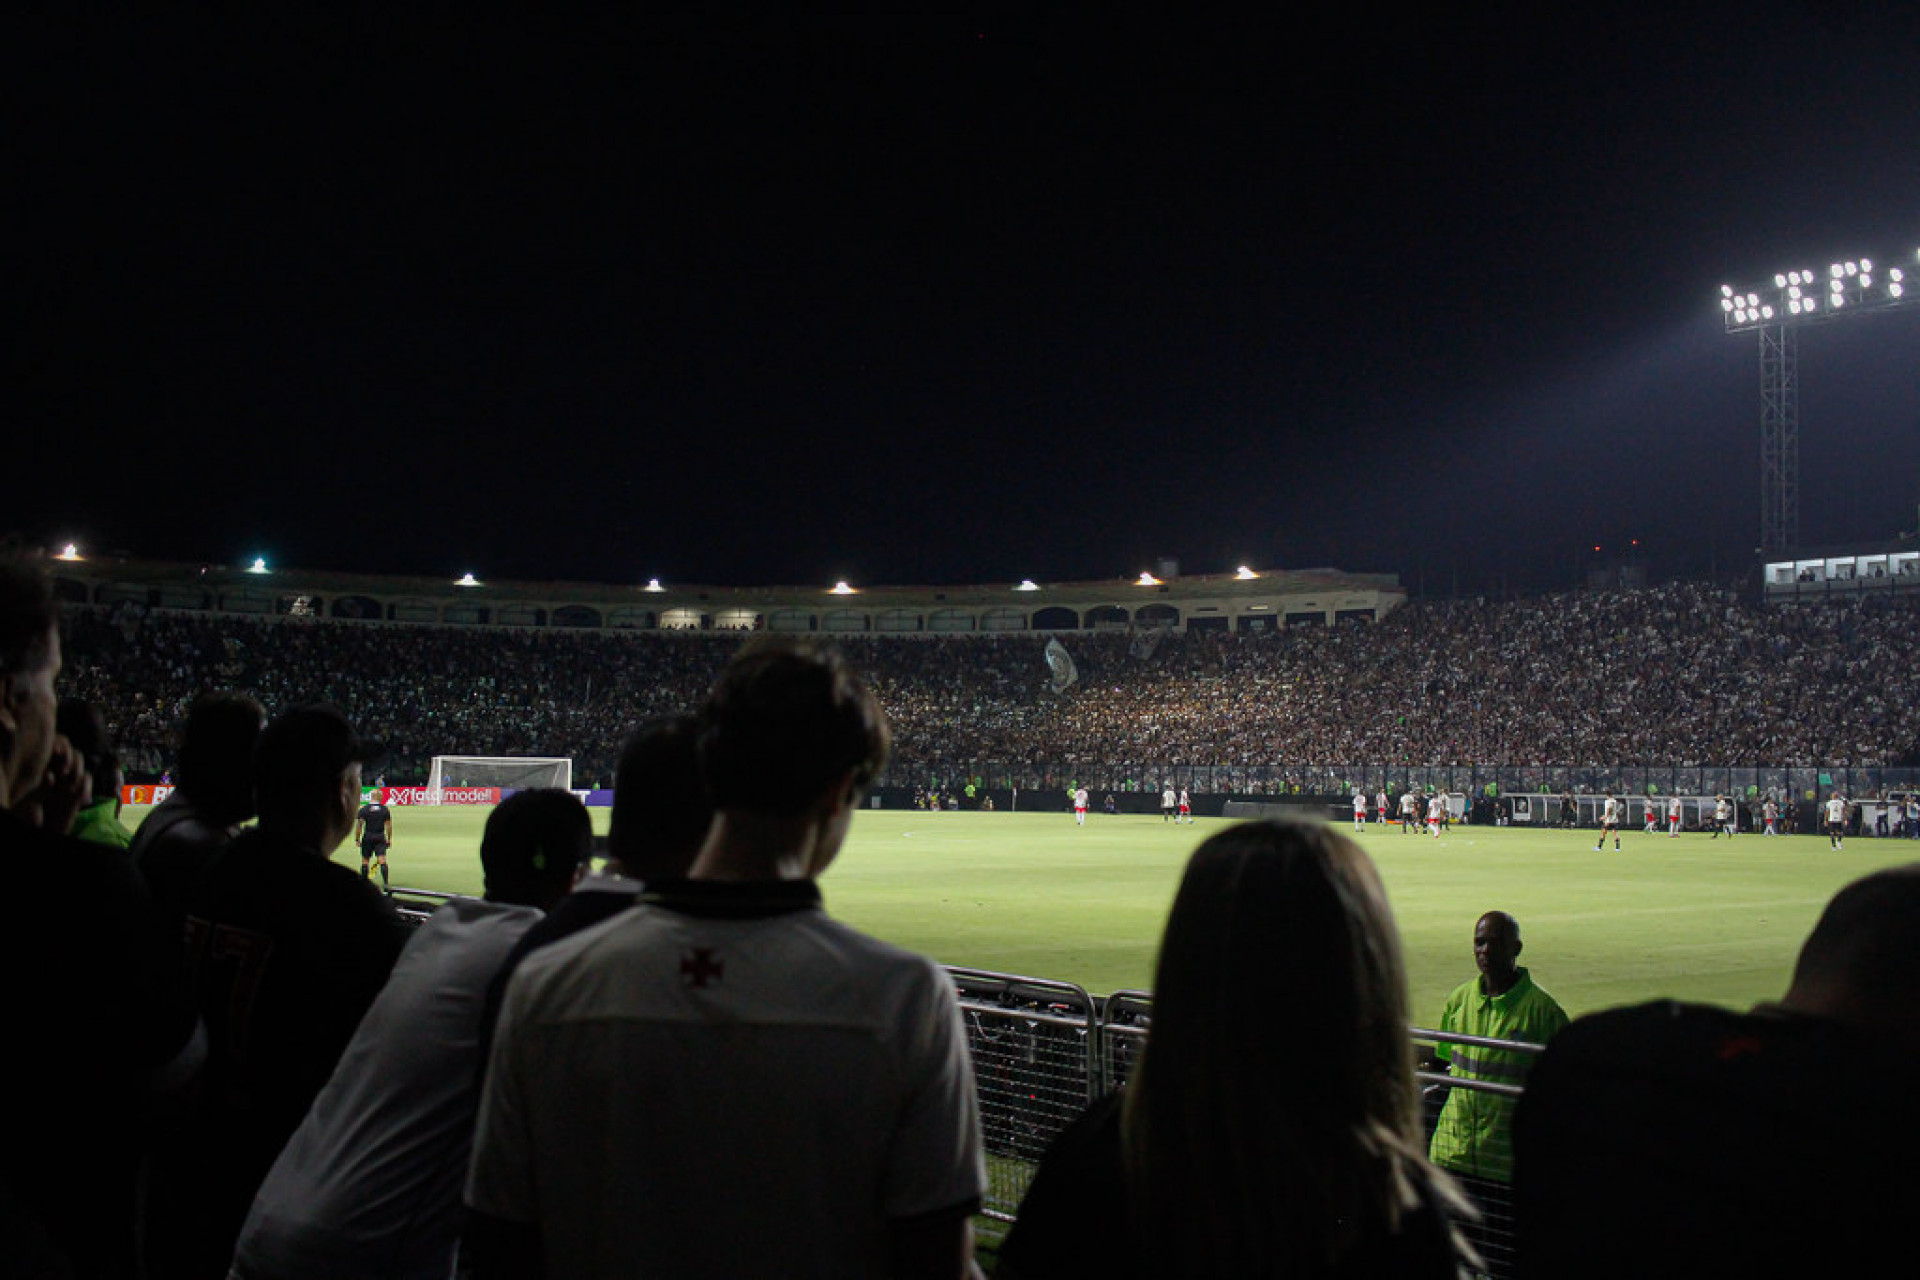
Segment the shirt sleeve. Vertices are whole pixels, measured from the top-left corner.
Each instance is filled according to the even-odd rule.
[[[522,1088],[524,1080],[514,1027],[516,1009],[524,1019],[525,983],[510,983],[486,1065],[466,1194],[467,1204],[475,1210],[509,1222],[536,1223],[539,1217],[533,1177],[533,1155]]]
[[[945,973],[929,963],[922,974],[924,1016],[909,1034],[904,1068],[908,1076],[903,1108],[889,1160],[882,1209],[887,1218],[901,1219],[952,1208],[977,1206],[986,1186],[978,1107],[970,1055],[955,993]]]

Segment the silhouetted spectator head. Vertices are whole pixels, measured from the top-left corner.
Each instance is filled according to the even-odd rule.
[[[379,745],[358,739],[346,717],[336,708],[316,703],[284,712],[263,729],[254,751],[254,789],[262,827],[278,827],[316,841],[323,856],[330,853],[351,830],[360,802],[361,765],[382,755]]]
[[[488,900],[547,908],[570,890],[580,865],[591,855],[593,836],[588,811],[578,798],[567,790],[551,788],[518,791],[495,808],[486,821],[480,852]]]
[[[251,696],[230,692],[210,692],[196,698],[188,711],[179,752],[179,788],[204,819],[217,826],[230,826],[255,815],[251,758],[267,718],[263,706]]]
[[[57,701],[53,686],[61,666],[57,608],[49,582],[36,565],[16,555],[0,556],[0,762],[4,762],[8,804],[33,790],[45,772],[53,749]]]
[[[1202,842],[1187,865],[1159,951],[1150,1037],[1123,1104],[1127,1164],[1164,1238],[1180,1241],[1181,1257],[1201,1260],[1195,1274],[1319,1274],[1368,1231],[1394,1231],[1412,1204],[1410,1188],[1427,1170],[1417,1122],[1406,981],[1399,937],[1377,870],[1359,846],[1328,827],[1285,819],[1238,824]]]
[[[643,880],[685,878],[707,832],[713,814],[700,773],[697,752],[697,722],[694,716],[682,714],[654,719],[642,725],[626,745],[618,764],[607,848],[624,873]]]
[[[1830,1018],[1878,1039],[1893,1039],[1920,1050],[1920,862],[1878,871],[1851,883],[1834,896],[1802,948],[1789,990],[1780,1003],[1792,1011]]]
[[[751,643],[732,661],[707,698],[699,716],[698,759],[714,808],[774,817],[798,818],[817,806],[831,789],[848,786],[855,804],[885,765],[891,741],[887,719],[874,697],[836,648],[783,639]]]
[[[98,709],[84,700],[63,697],[59,702],[56,721],[57,732],[66,739],[80,758],[90,778],[93,801],[98,802],[118,797],[122,779],[121,768],[116,749],[104,718]]]

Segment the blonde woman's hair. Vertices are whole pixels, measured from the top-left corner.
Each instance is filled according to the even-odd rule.
[[[1278,1276],[1322,1273],[1369,1234],[1396,1232],[1422,1186],[1447,1185],[1426,1162],[1417,1119],[1406,980],[1398,934],[1377,871],[1358,845],[1324,825],[1275,820],[1243,823],[1208,839],[1191,856],[1158,955],[1152,1030],[1124,1102],[1122,1125],[1129,1194],[1167,1274],[1182,1276]]]

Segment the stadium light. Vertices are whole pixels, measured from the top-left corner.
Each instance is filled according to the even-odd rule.
[[[1254,580],[1260,576],[1248,566],[1242,565],[1237,568],[1235,576],[1236,580]]]
[[[253,574],[265,574],[269,572],[266,561],[261,557],[256,557],[246,571]]]
[[[1154,586],[1161,585],[1160,580],[1152,576],[1150,572],[1143,570],[1134,585],[1141,586]]]
[[[472,572],[468,571],[453,584],[460,587],[477,587],[482,585]]]
[[[1876,269],[1874,258],[1862,257],[1835,260],[1827,267],[1825,297],[1814,287],[1820,274],[1802,267],[1772,273],[1771,283],[1740,289],[1724,283],[1720,288],[1720,303],[1727,332],[1744,332],[1766,327],[1829,320],[1836,309],[1854,314],[1909,305],[1914,301],[1905,288],[1904,275],[1898,268],[1885,272]],[[1915,249],[1915,260],[1920,262],[1920,249]]]
[[[1773,273],[1771,284],[1742,289],[1726,283],[1720,286],[1719,304],[1727,333],[1752,332],[1758,334],[1762,390],[1762,554],[1788,553],[1798,547],[1798,461],[1797,330],[1800,326],[1903,308],[1916,302],[1899,267],[1878,271],[1874,259],[1864,256],[1831,261],[1823,275],[1803,266]],[[1920,262],[1920,248],[1916,248],[1913,260]]]
[[[76,544],[68,543],[54,558],[58,560],[74,562],[82,561],[84,557],[80,554]]]
[[[1014,589],[1018,591],[1036,591],[1040,588],[1030,579],[1023,579]]]
[[[650,593],[660,593],[665,591],[658,578],[650,578],[645,586],[643,590]]]
[[[857,594],[856,589],[851,587],[846,581],[842,580],[837,582],[830,590],[830,594],[841,595],[841,596]]]

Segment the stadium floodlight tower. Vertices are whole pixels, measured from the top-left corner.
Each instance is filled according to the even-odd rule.
[[[1766,554],[1789,553],[1798,546],[1798,461],[1797,330],[1803,326],[1911,306],[1920,295],[1920,252],[1918,248],[1901,263],[1883,263],[1864,258],[1832,262],[1824,273],[1802,267],[1776,273],[1769,284],[1743,289],[1722,285],[1720,302],[1727,333],[1757,332],[1759,346],[1762,401],[1762,499],[1761,550]]]

